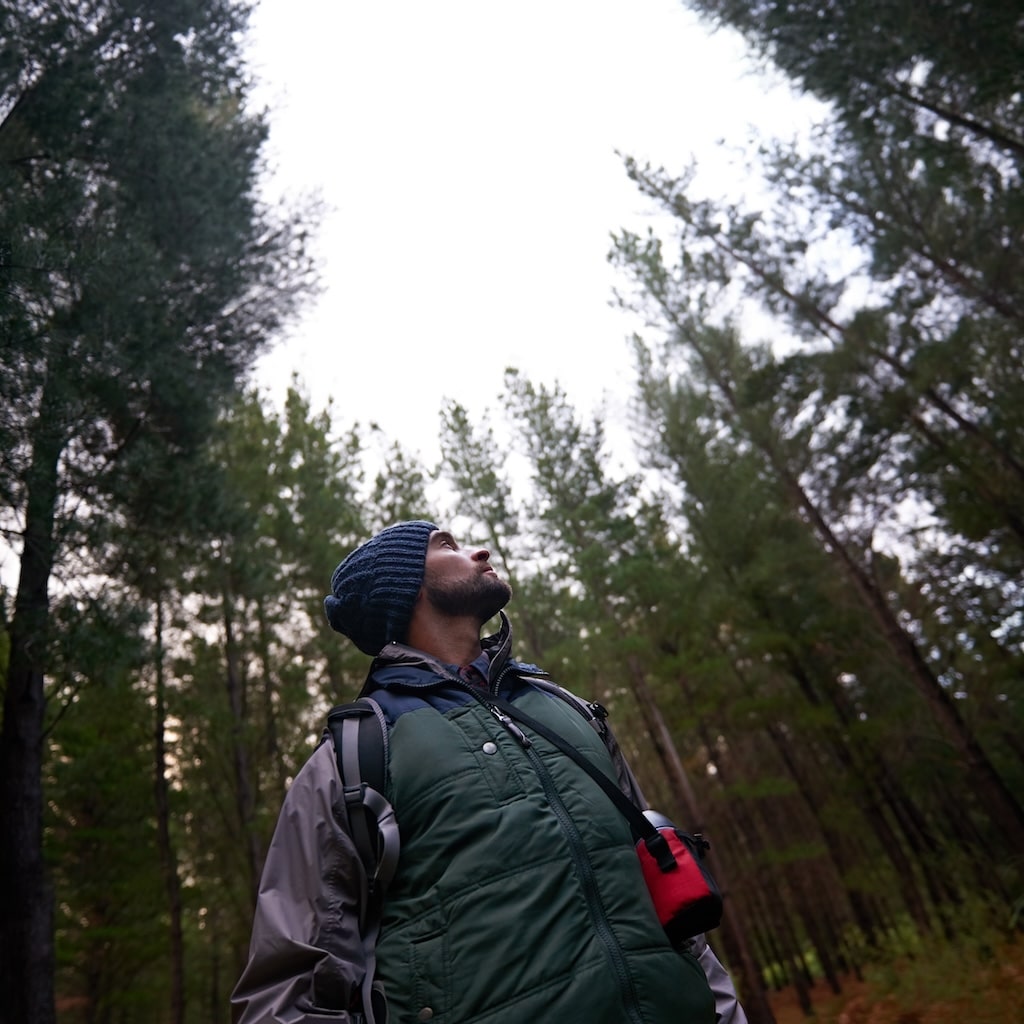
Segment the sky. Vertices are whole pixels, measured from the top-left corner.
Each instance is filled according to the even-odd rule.
[[[270,114],[270,196],[319,196],[324,205],[315,236],[325,290],[259,365],[255,382],[276,402],[296,372],[318,410],[333,397],[337,427],[377,422],[385,435],[428,460],[436,459],[439,409],[446,400],[459,401],[478,419],[488,410],[500,415],[504,368],[513,366],[537,384],[560,384],[582,414],[601,408],[622,429],[633,386],[628,336],[641,325],[613,303],[613,288],[624,281],[606,260],[613,232],[665,224],[626,176],[620,153],[678,172],[696,159],[698,188],[735,199],[757,187],[743,160],[757,138],[790,138],[806,130],[818,108],[797,100],[786,83],[759,70],[735,34],[711,30],[677,0],[525,0],[515,5],[469,0],[262,0],[253,17],[248,61],[258,83],[252,98]]]

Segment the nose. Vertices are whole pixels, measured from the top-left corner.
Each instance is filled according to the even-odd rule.
[[[471,551],[470,558],[474,561],[481,561],[485,562],[489,560],[489,551],[485,548],[478,548]]]

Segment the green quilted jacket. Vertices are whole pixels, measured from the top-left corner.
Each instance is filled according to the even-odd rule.
[[[744,1021],[727,977],[702,940],[683,950],[673,949],[660,926],[641,874],[628,824],[603,792],[577,764],[539,736],[520,737],[474,698],[463,679],[420,652],[392,643],[374,663],[364,693],[378,702],[387,718],[387,786],[401,835],[401,857],[386,898],[377,952],[377,974],[386,991],[390,1024],[431,1021],[435,1024],[715,1024],[716,1010],[730,1024]],[[359,865],[348,834],[331,745],[321,745],[288,792],[264,871],[248,964],[233,996],[238,1024],[313,1024],[362,1021],[358,1001],[363,956],[355,913]],[[508,626],[490,641],[489,688],[556,731],[629,791],[631,778],[600,718],[590,721],[534,668],[510,660]]]

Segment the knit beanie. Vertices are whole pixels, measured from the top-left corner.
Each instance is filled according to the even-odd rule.
[[[407,521],[388,527],[351,553],[338,565],[331,578],[331,593],[324,600],[325,613],[332,628],[350,638],[362,652],[375,657],[389,641],[404,639],[424,575],[425,559],[429,537],[438,527],[429,521]]]

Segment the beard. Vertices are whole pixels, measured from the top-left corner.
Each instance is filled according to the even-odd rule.
[[[499,612],[508,602],[513,594],[509,583],[490,573],[481,573],[472,578],[455,581],[431,579],[429,575],[424,578],[423,587],[425,597],[438,611],[453,617],[475,616],[481,625]]]

